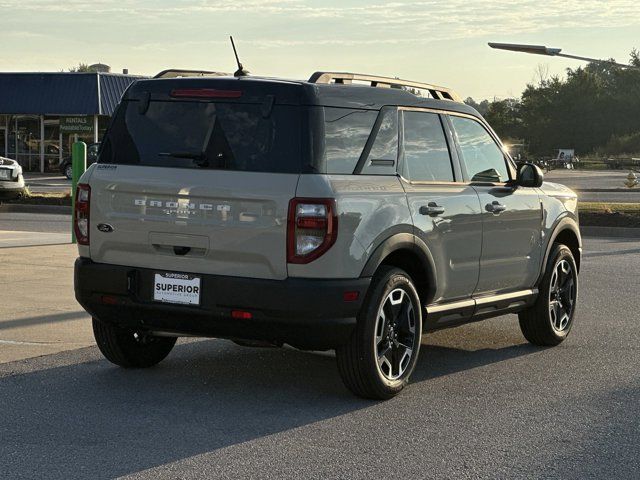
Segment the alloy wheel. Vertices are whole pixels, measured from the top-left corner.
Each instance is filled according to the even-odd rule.
[[[403,288],[396,288],[386,296],[379,309],[375,329],[375,351],[378,368],[382,375],[389,380],[397,380],[402,376],[410,365],[413,353],[416,349],[416,318],[413,301],[410,295]]]
[[[553,274],[551,276],[549,292],[549,310],[551,322],[554,329],[558,332],[564,332],[568,327],[571,320],[576,298],[576,284],[574,272],[572,266],[567,260],[563,259],[555,266]]]

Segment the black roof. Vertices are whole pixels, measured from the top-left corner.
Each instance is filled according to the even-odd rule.
[[[122,74],[100,73],[60,73],[0,73],[0,114],[99,115],[111,115],[125,90],[130,84],[143,77]]]
[[[473,108],[461,102],[434,99],[419,97],[405,90],[394,88],[381,88],[359,85],[330,84],[252,76],[246,77],[221,77],[191,77],[148,79],[139,81],[127,91],[127,98],[140,98],[148,92],[153,99],[169,99],[171,91],[176,89],[207,88],[225,90],[242,90],[241,102],[263,102],[266,95],[274,95],[276,104],[291,105],[312,105],[379,110],[384,105],[431,108],[431,109],[454,111],[479,116]]]

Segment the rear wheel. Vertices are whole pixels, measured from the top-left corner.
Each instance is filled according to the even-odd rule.
[[[102,322],[94,318],[93,325],[94,336],[101,353],[111,362],[124,368],[143,368],[152,366],[165,359],[176,343],[177,337],[162,337],[150,335],[133,329],[123,328],[110,323]]]
[[[578,280],[576,263],[570,249],[563,244],[556,244],[552,249],[546,271],[541,282],[538,297],[534,305],[519,314],[519,321],[523,334],[527,340],[533,344],[541,346],[554,346],[560,344],[568,335],[571,329],[576,311],[578,290]]]
[[[416,364],[420,347],[422,328],[422,316],[419,298],[411,278],[403,271],[393,267],[383,266],[376,273],[358,318],[357,326],[348,342],[336,350],[337,361],[341,377],[346,386],[355,394],[364,398],[379,399],[389,399],[399,393],[407,383]]]
[[[67,179],[71,180],[73,176],[73,169],[72,164],[69,164],[65,166],[64,170],[64,174]]]

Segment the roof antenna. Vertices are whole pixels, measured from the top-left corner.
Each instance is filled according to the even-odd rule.
[[[234,73],[234,77],[238,77],[249,76],[249,71],[245,70],[242,64],[239,59],[233,38],[231,35],[230,38],[232,46],[238,67],[238,70]]]

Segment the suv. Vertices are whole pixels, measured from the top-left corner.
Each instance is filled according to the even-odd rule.
[[[423,333],[509,313],[518,313],[523,335],[534,345],[557,345],[566,338],[574,322],[581,251],[576,194],[562,185],[542,182],[543,174],[534,164],[516,165],[484,119],[449,89],[395,79],[353,74],[318,72],[305,82],[253,77],[165,78],[136,81],[124,95],[103,142],[99,158],[82,177],[76,195],[74,226],[80,252],[74,268],[76,300],[92,315],[95,338],[105,358],[122,367],[150,367],[167,357],[179,336],[225,337],[243,345],[291,346],[307,350],[335,349],[340,374],[347,387],[360,397],[390,399],[406,385],[415,367]]]

